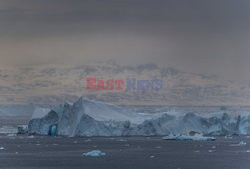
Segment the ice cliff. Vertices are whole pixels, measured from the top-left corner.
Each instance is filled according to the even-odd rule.
[[[29,133],[47,135],[53,133],[66,136],[129,136],[138,135],[143,136],[172,135],[185,134],[194,132],[206,135],[217,135],[250,134],[250,113],[227,113],[226,111],[216,112],[209,114],[187,113],[168,112],[148,113],[142,113],[134,112],[133,110],[102,102],[86,99],[88,98],[81,97],[78,101],[71,105],[69,104],[62,105],[52,109],[44,116],[39,118],[33,118],[29,123]]]

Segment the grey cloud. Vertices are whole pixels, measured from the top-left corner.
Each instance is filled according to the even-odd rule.
[[[217,74],[230,78],[250,81],[246,72],[250,71],[249,65],[250,25],[250,1],[246,0],[158,0],[94,0],[17,0],[2,0],[0,3],[0,54],[1,64],[9,64],[11,65],[60,63],[69,64],[104,60],[112,58],[123,64],[137,64],[151,62],[197,72],[205,72]]]

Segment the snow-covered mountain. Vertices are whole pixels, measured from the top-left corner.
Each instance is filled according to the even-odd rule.
[[[171,68],[159,67],[153,64],[140,65],[135,67],[123,66],[113,63],[96,64],[76,66],[56,65],[31,66],[19,67],[0,67],[0,104],[27,104],[32,103],[41,105],[46,104],[52,105],[65,102],[74,102],[79,97],[83,95],[96,100],[105,101],[121,105],[194,105],[198,106],[223,105],[250,105],[250,86],[231,82],[218,77],[185,72]],[[105,80],[110,79],[121,79],[126,81],[126,78],[135,78],[139,80],[147,80],[160,79],[164,81],[163,90],[157,91],[153,90],[147,91],[92,91],[86,90],[86,77]]]

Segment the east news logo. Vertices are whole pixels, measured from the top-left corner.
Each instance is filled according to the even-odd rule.
[[[128,91],[137,90],[143,91],[148,90],[154,90],[158,91],[163,89],[163,80],[136,80],[136,78],[127,78],[126,81],[126,86],[123,85],[125,85],[124,80],[119,80],[109,79],[105,81],[103,80],[99,80],[95,78],[87,78],[86,81],[87,81],[87,85],[86,89],[89,90],[124,90],[124,89]]]

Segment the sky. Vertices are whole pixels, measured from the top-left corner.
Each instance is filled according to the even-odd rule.
[[[50,64],[88,64],[96,61],[101,62],[110,59],[115,59],[119,64],[130,65],[153,63],[198,73],[216,74],[225,78],[250,83],[250,0],[148,0],[21,0],[0,0],[0,65],[15,66]]]

